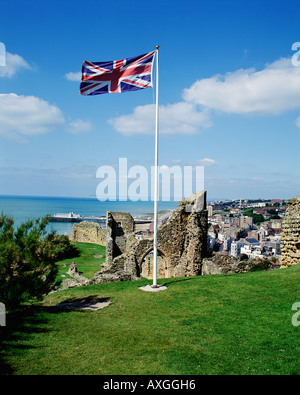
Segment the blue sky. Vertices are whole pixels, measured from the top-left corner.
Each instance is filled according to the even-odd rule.
[[[160,121],[159,164],[166,166],[205,166],[205,186],[209,199],[272,198],[289,198],[299,195],[300,99],[300,65],[291,63],[298,55],[292,48],[293,43],[300,42],[299,25],[300,1],[232,0],[189,1],[165,0],[140,2],[133,0],[108,2],[92,1],[18,1],[12,0],[1,4],[0,25],[0,40],[6,47],[6,66],[0,66],[0,194],[47,196],[94,196],[99,182],[95,175],[99,166],[108,165],[116,167],[120,158],[128,158],[128,166],[140,165],[148,168],[154,164],[154,120],[151,115],[155,96],[154,88],[123,94],[111,94],[88,97],[79,95],[79,83],[78,78],[83,60],[102,61],[126,58],[152,51],[159,43],[159,89]]]

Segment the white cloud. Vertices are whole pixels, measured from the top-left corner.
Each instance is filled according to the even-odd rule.
[[[65,76],[66,79],[72,81],[81,81],[82,72],[81,74],[81,72],[68,72],[70,73],[66,73]]]
[[[13,93],[9,94],[0,94],[0,136],[10,139],[22,142],[26,141],[23,136],[37,135],[49,132],[53,128],[64,125],[65,121],[62,111],[57,107],[37,97],[31,96],[19,96]]]
[[[89,123],[91,122],[80,120],[82,119],[77,119],[71,122],[70,121],[69,127],[66,128],[67,131],[74,134],[78,134],[87,133],[91,131],[93,129],[91,124]]]
[[[229,113],[246,114],[279,114],[283,112],[300,108],[300,67],[294,67],[289,58],[283,58],[267,65],[261,72],[254,69],[240,70],[222,75],[216,75],[210,78],[199,80],[194,83],[190,88],[184,90],[183,95],[184,100],[190,103],[201,105],[207,108],[221,111]]]
[[[196,106],[190,103],[180,102],[179,103],[164,105],[159,107],[159,130],[160,134],[196,134],[201,128],[205,128],[211,126],[209,116],[207,111],[197,111]],[[122,116],[108,120],[115,130],[125,135],[148,134],[153,134],[155,129],[155,105],[144,105],[135,108],[132,114]]]
[[[6,61],[5,62],[6,66],[0,66],[0,77],[7,77],[9,78],[15,75],[19,70],[24,69],[31,69],[31,68],[27,62],[19,55],[6,52],[5,57]]]
[[[249,69],[242,69],[222,75],[216,75],[209,78],[196,81],[191,87],[183,91],[183,100],[177,103],[159,106],[159,134],[179,134],[192,135],[200,132],[204,128],[212,126],[211,115],[211,110],[234,114],[275,115],[294,110],[300,109],[300,67],[293,66],[290,58],[282,58],[264,66],[262,70],[258,71],[253,68]],[[153,134],[155,127],[155,104],[150,105],[136,106],[131,114],[115,117],[108,121],[116,131],[125,135]],[[80,72],[66,74],[67,79],[79,81],[81,76]],[[296,121],[296,125],[300,128],[300,116]],[[216,164],[211,162],[205,161],[206,166]]]
[[[210,158],[204,158],[200,160],[197,160],[197,164],[203,166],[212,166],[217,165],[217,162],[214,160]]]
[[[259,114],[274,115],[300,108],[300,67],[293,66],[290,58],[282,58],[264,66],[263,70],[257,71],[253,68],[239,70],[222,75],[216,75],[210,78],[198,80],[189,88],[183,91],[183,101],[178,103],[159,106],[159,122],[161,134],[196,134],[203,128],[212,126],[210,110],[214,110],[234,114]],[[131,114],[114,118],[109,121],[113,128],[124,135],[147,134],[154,134],[155,105],[151,105],[137,106]],[[300,117],[296,121],[296,125],[300,128]],[[202,109],[200,112],[199,105]]]
[[[298,128],[300,128],[300,116],[296,118],[295,123]]]

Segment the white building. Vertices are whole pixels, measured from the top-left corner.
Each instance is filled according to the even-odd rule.
[[[280,239],[275,237],[274,238],[270,238],[270,241],[266,241],[265,244],[265,249],[269,250],[274,256],[282,254],[281,253]]]
[[[227,236],[224,241],[224,251],[230,251],[232,242],[232,238],[228,236]]]
[[[240,242],[236,241],[232,242],[230,251],[230,255],[235,256],[233,257],[237,257],[239,256],[241,252],[241,248],[244,247],[245,243]]]
[[[266,207],[266,203],[264,202],[256,202],[258,203],[253,203],[249,204],[249,207]]]
[[[246,245],[241,248],[241,254],[245,254],[250,258],[261,258],[265,257],[262,255],[262,247],[258,245],[255,246],[251,245]]]
[[[261,226],[259,230],[259,239],[260,241],[265,240],[265,239],[268,235],[268,232],[266,228],[265,230],[265,228]]]
[[[240,252],[241,254],[245,254],[249,257],[251,255],[252,251],[252,246],[250,245],[243,245],[245,246],[241,247]]]

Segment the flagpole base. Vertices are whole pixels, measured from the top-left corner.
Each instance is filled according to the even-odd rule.
[[[166,286],[156,285],[152,286],[154,285],[146,285],[148,286],[140,287],[139,288],[139,289],[144,291],[151,292],[156,292],[166,290],[167,288]]]

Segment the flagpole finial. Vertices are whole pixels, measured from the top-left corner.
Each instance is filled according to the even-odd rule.
[[[158,50],[159,49],[159,45],[156,45],[156,49]]]

